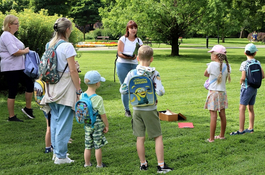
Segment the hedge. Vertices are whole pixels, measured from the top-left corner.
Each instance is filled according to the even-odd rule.
[[[0,11],[0,22],[2,22],[1,28],[2,28],[3,22],[6,15],[11,14],[16,16],[19,18],[19,22],[20,26],[18,32],[15,33],[15,36],[24,43],[25,47],[29,47],[30,51],[31,50],[37,51],[40,56],[41,57],[44,52],[45,48],[45,44],[52,38],[53,34],[53,26],[55,22],[58,18],[63,16],[59,16],[56,14],[52,16],[48,16],[48,14],[47,10],[42,10],[37,13],[34,13],[33,10],[29,9],[25,9],[24,11],[20,12],[16,12],[15,10],[11,10],[11,11],[4,14]],[[82,40],[82,33],[76,28],[74,22],[73,24],[73,29],[74,29],[70,36],[69,41],[70,42],[74,44],[75,44]],[[2,74],[0,74],[0,83],[4,82]],[[0,88],[0,90],[6,89],[6,86],[2,84]],[[1,29],[0,34],[1,35],[3,31]],[[69,18],[71,21],[73,21],[73,19]]]

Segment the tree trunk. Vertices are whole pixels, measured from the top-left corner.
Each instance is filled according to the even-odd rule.
[[[83,38],[85,42],[85,39],[86,27],[84,25],[83,34]]]
[[[222,36],[222,43],[225,43],[225,37],[223,33]]]
[[[178,44],[179,40],[178,42],[178,36],[172,38],[171,51],[171,56],[179,56],[179,42]]]

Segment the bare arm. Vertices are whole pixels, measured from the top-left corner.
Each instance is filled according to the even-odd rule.
[[[242,74],[240,80],[240,84],[244,83],[246,76],[246,72],[244,71],[242,71]],[[263,74],[264,76],[264,73]]]
[[[75,63],[75,61],[74,56],[67,58],[67,60],[70,72],[70,75],[76,89],[76,90],[80,90],[81,89],[80,86],[79,81],[79,77]]]
[[[207,72],[207,68],[204,73],[205,78],[206,77],[209,77],[209,73]]]
[[[118,56],[122,58],[132,60],[136,59],[136,58],[135,54],[134,57],[128,57],[123,55],[122,53],[124,49],[124,44],[120,39],[118,42]]]
[[[264,72],[262,68],[261,67],[262,75],[262,79],[264,79],[265,75],[264,77]]]
[[[15,56],[18,56],[26,54],[29,52],[29,48],[27,47],[23,50],[19,50],[15,53],[11,55]]]
[[[103,131],[105,133],[107,133],[109,129],[107,128],[109,128],[109,124],[107,119],[106,114],[101,114],[103,115],[100,115],[103,122],[105,126],[105,127]]]

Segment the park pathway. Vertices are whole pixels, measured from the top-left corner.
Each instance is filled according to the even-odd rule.
[[[88,48],[78,48],[78,51],[95,51],[110,50],[117,50],[117,47],[90,47]],[[186,48],[186,46],[184,47],[180,47],[180,51],[182,49],[208,49],[205,47],[188,47],[188,44]],[[153,48],[153,50],[171,50],[171,46],[170,48]],[[225,47],[228,49],[240,48],[244,49],[244,47]],[[256,45],[257,48],[265,48],[265,45]],[[207,48],[210,49],[211,49],[211,47]]]

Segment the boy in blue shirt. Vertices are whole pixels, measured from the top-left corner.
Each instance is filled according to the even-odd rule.
[[[155,139],[155,147],[158,164],[157,169],[157,173],[166,173],[173,170],[173,169],[167,166],[164,162],[164,149],[161,129],[160,122],[157,110],[157,105],[156,107],[157,101],[155,104],[146,106],[133,106],[133,118],[132,122],[133,128],[133,133],[137,138],[137,150],[141,165],[140,166],[140,170],[147,170],[148,166],[148,163],[145,157],[145,149],[144,145],[145,137],[145,130],[147,130],[148,136]],[[138,53],[137,60],[139,61],[139,65],[136,67],[137,75],[143,75],[149,77],[153,82],[155,89],[156,95],[162,96],[165,92],[164,88],[162,85],[160,76],[158,72],[154,67],[149,67],[153,59],[153,51],[151,47],[146,45],[139,48]],[[120,91],[123,95],[128,93],[128,88],[130,79],[134,76],[134,69],[127,74],[123,84],[120,86]]]
[[[253,133],[254,131],[254,108],[255,100],[257,92],[257,88],[252,87],[248,85],[247,84],[247,88],[245,84],[246,74],[246,65],[251,61],[255,60],[255,56],[258,50],[257,49],[255,45],[251,43],[252,44],[247,44],[245,48],[245,55],[247,56],[247,60],[241,63],[240,69],[239,69],[242,73],[241,80],[240,78],[241,90],[240,97],[239,116],[239,130],[234,132],[230,133],[230,135],[240,135],[246,133]],[[249,127],[246,129],[244,129],[245,118],[245,114],[246,106],[248,107],[249,117]],[[262,80],[264,77],[264,72],[262,68],[261,67],[262,75]],[[258,63],[260,64],[259,60]]]

